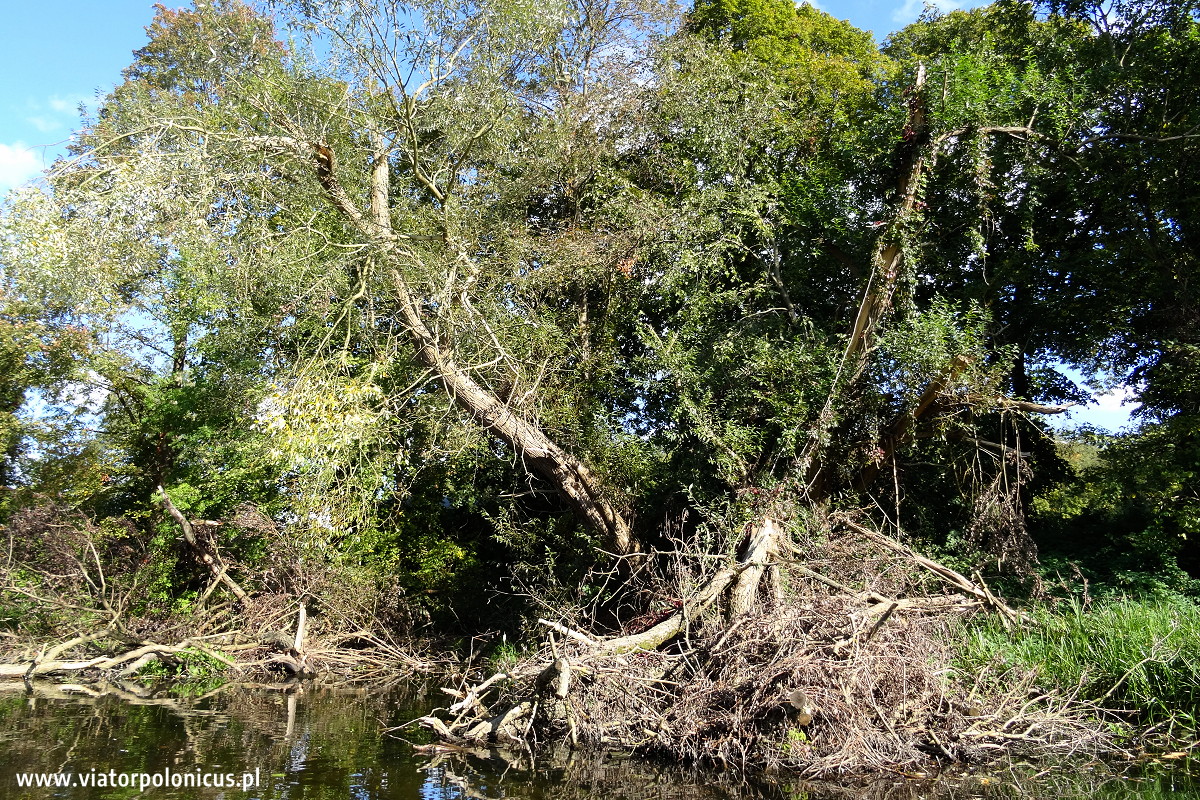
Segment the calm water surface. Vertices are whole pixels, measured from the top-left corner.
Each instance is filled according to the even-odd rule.
[[[1017,768],[949,781],[923,782],[897,777],[862,786],[744,784],[728,772],[674,768],[627,758],[521,754],[482,750],[444,754],[423,752],[404,741],[381,735],[381,729],[420,716],[430,704],[424,691],[412,686],[368,689],[228,687],[209,693],[151,692],[131,686],[92,696],[98,687],[61,688],[39,685],[31,695],[23,687],[0,684],[0,798],[227,798],[231,800],[323,800],[327,798],[453,800],[469,798],[583,800],[728,800],[856,798],[1116,798],[1200,798],[1200,784],[1185,765],[1152,775],[1118,778],[1098,765],[1083,764],[1032,780],[1030,771]],[[105,785],[144,774],[164,781],[209,780],[210,787],[146,788]],[[72,787],[20,786],[21,775],[71,773]],[[243,792],[242,781],[257,777],[258,784]]]

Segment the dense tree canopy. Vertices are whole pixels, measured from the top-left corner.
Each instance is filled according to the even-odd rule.
[[[41,185],[13,193],[0,220],[1,478],[12,506],[54,493],[94,517],[134,519],[148,538],[161,526],[156,486],[192,515],[222,519],[253,503],[307,546],[307,557],[347,563],[430,592],[493,564],[539,566],[562,576],[703,525],[735,531],[750,513],[863,508],[972,559],[982,548],[1008,567],[1029,569],[1037,548],[1084,557],[1098,552],[1080,531],[1103,518],[1109,548],[1147,535],[1168,553],[1197,534],[1198,396],[1195,228],[1199,21],[1187,0],[1116,4],[1015,2],[924,18],[877,46],[867,32],[790,0],[701,0],[682,18],[648,0],[274,3],[256,11],[236,0],[199,0],[187,11],[160,10],[124,79]],[[1040,414],[1085,394],[1062,374],[1064,364],[1135,387],[1147,423],[1088,470],[1074,472]],[[86,418],[30,413],[33,397],[91,404]],[[1093,490],[1103,484],[1152,504],[1134,513]],[[229,542],[248,563],[265,556],[243,532]]]

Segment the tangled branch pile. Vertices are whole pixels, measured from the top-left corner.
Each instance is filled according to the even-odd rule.
[[[978,762],[1013,751],[1097,750],[1107,746],[1101,731],[1078,703],[1037,690],[1032,673],[964,675],[954,669],[952,641],[964,618],[987,608],[1018,625],[1025,621],[982,584],[923,557],[884,535],[844,518],[834,534],[795,542],[780,524],[766,519],[745,538],[739,563],[721,569],[683,597],[691,597],[679,611],[645,631],[600,640],[556,622],[541,621],[551,632],[543,647],[514,668],[473,686],[447,690],[456,700],[443,714],[422,720],[444,739],[462,743],[565,740],[576,746],[620,749],[684,760],[760,769],[782,769],[813,776],[928,767],[933,762]],[[753,603],[741,608],[747,590]]]
[[[403,599],[383,588],[347,579],[345,570],[311,557],[255,507],[243,507],[228,523],[187,519],[163,493],[163,500],[182,532],[181,547],[149,548],[131,522],[109,520],[104,528],[74,510],[47,501],[21,510],[0,527],[0,633],[0,682],[68,675],[117,681],[140,676],[196,678],[196,674],[302,678],[318,674],[362,680],[445,667],[425,643],[408,636]],[[220,552],[214,531],[226,525],[261,536],[271,554],[253,569]],[[188,574],[189,556],[207,569],[207,579],[196,583],[192,602],[173,607],[146,601],[167,574]],[[259,589],[251,596],[229,573],[232,565]]]

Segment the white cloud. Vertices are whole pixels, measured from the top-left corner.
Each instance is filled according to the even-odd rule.
[[[24,121],[35,128],[41,133],[63,135],[77,126],[80,107],[83,106],[88,113],[94,113],[100,101],[83,95],[53,95],[43,101],[30,101],[25,108],[27,112]]]
[[[11,189],[26,182],[38,174],[43,168],[42,159],[28,146],[21,142],[15,142],[11,144],[0,142],[0,197]]]
[[[1075,406],[1067,413],[1049,421],[1056,427],[1069,429],[1078,425],[1087,425],[1112,432],[1132,429],[1136,424],[1132,416],[1140,405],[1137,399],[1138,386],[1121,385],[1107,391],[1093,394],[1088,404]],[[1077,380],[1083,380],[1076,372],[1071,378]],[[1066,370],[1070,375],[1073,370]]]
[[[44,116],[27,116],[25,121],[37,129],[40,133],[50,133],[61,130],[62,126],[61,121]]]
[[[54,96],[47,101],[48,108],[53,111],[60,114],[73,114],[77,111],[80,104],[86,102],[87,98],[80,96],[70,96],[66,97]]]
[[[894,23],[905,25],[916,20],[926,6],[930,6],[941,12],[945,13],[962,8],[962,4],[956,0],[905,0],[904,4],[893,11],[891,18]]]

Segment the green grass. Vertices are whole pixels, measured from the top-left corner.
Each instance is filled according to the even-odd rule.
[[[1200,710],[1200,606],[1182,599],[1163,600],[1096,602],[1085,610],[1079,603],[1034,611],[1035,624],[1007,632],[994,618],[967,628],[959,650],[959,668],[972,675],[991,664],[1036,670],[1044,688],[1071,694],[1079,689],[1078,699],[1095,701],[1104,707],[1135,712],[1142,723],[1193,716]]]

